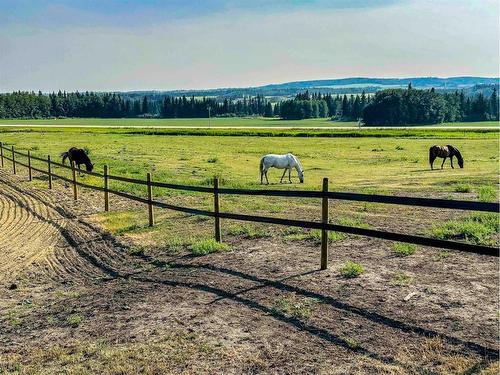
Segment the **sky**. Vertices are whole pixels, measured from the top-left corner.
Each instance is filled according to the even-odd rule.
[[[499,77],[499,0],[243,0],[141,0],[0,0],[0,92],[19,90],[115,91],[193,89],[227,87],[244,87],[303,80],[353,77],[474,76]]]

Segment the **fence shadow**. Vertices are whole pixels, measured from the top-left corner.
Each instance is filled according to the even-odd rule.
[[[327,305],[359,316],[372,322],[386,326],[407,333],[412,333],[425,337],[437,337],[453,345],[458,345],[489,360],[496,360],[499,356],[497,350],[472,342],[464,340],[428,329],[412,325],[378,313],[342,302],[332,297],[291,285],[285,282],[287,279],[318,271],[311,271],[279,280],[265,278],[229,268],[221,267],[210,264],[191,264],[181,263],[182,257],[177,258],[177,262],[166,262],[147,255],[137,255],[147,262],[158,268],[164,268],[167,264],[174,269],[192,269],[207,270],[252,281],[261,284],[236,293],[201,282],[189,282],[142,276],[142,271],[126,273],[109,266],[94,255],[79,247],[80,243],[69,230],[56,221],[42,216],[31,207],[13,195],[3,192],[10,199],[25,209],[30,211],[37,219],[48,222],[56,228],[64,239],[75,249],[80,256],[96,267],[100,269],[112,279],[123,278],[131,278],[138,281],[192,289],[213,294],[217,297],[212,303],[227,299],[270,316],[275,319],[293,326],[299,330],[346,349],[387,364],[392,364],[406,368],[415,368],[399,361],[392,357],[379,354],[362,347],[354,347],[344,339],[323,328],[309,324],[297,318],[285,315],[252,299],[242,296],[244,293],[270,286],[282,291],[292,292],[305,297],[314,298]],[[6,184],[20,193],[29,195],[59,213],[65,218],[76,220],[90,232],[113,245],[125,249],[129,248],[113,236],[92,224],[77,218],[63,208],[46,201],[37,195],[22,189],[9,181],[2,179],[2,183]]]
[[[211,303],[214,303],[226,298],[234,298],[245,293],[267,287],[272,287],[282,291],[295,293],[302,296],[319,300],[321,303],[329,305],[334,308],[354,314],[366,319],[372,322],[390,327],[406,333],[413,333],[425,337],[442,339],[448,343],[454,345],[460,345],[475,353],[486,356],[493,359],[498,359],[499,355],[497,350],[473,342],[467,341],[432,330],[409,324],[390,317],[385,316],[376,312],[348,304],[329,296],[288,284],[284,282],[288,279],[321,271],[311,271],[292,276],[279,280],[273,280],[260,277],[232,269],[216,266],[209,264],[187,264],[167,262],[171,268],[203,269],[226,274],[259,283],[260,285],[243,290],[237,293],[229,293],[228,296],[216,299]]]

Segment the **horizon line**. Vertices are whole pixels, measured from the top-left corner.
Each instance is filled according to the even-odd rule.
[[[495,79],[500,81],[500,76],[489,76],[459,75],[457,76],[408,76],[404,77],[386,76],[351,76],[335,78],[306,79],[302,80],[288,81],[250,86],[232,86],[210,87],[197,89],[193,88],[184,88],[162,89],[155,88],[153,89],[138,89],[116,90],[91,90],[87,89],[83,90],[71,90],[61,89],[49,91],[45,91],[38,89],[4,91],[0,91],[1,94],[12,92],[41,92],[44,94],[48,94],[61,91],[62,92],[74,92],[117,93],[155,92],[163,93],[164,92],[182,92],[205,91],[230,90],[241,89],[251,89],[264,88],[264,87],[298,83],[316,81],[333,81],[349,79],[381,79],[385,80],[394,79],[398,80],[423,79],[454,79],[465,78],[488,79]]]

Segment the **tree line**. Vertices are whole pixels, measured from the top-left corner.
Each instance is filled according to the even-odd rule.
[[[330,117],[334,120],[348,121],[361,119],[362,115],[362,111],[371,99],[363,91],[361,95],[345,95],[336,94],[338,95],[315,93],[310,94],[307,90],[306,92],[297,94],[294,99],[282,101],[275,106],[274,114],[284,119],[297,119],[318,118]]]
[[[377,92],[374,97],[363,110],[363,120],[366,125],[396,125],[419,124],[435,124],[445,122],[472,121],[499,120],[499,109],[497,91],[495,86],[490,97],[486,98],[483,93],[467,98],[463,92],[445,93],[438,93],[434,89],[426,90],[413,89],[410,84],[407,89],[390,89]]]
[[[279,101],[273,104],[261,95],[234,100],[227,99],[221,100],[209,97],[182,97],[163,96],[151,98],[146,95],[136,98],[124,97],[118,93],[62,92],[48,94],[19,91],[0,95],[0,118],[97,117],[102,118],[144,117],[185,118],[207,117],[209,114],[215,117],[232,116],[252,116],[279,117],[285,119],[329,118],[341,121],[357,121],[361,118],[366,125],[386,125],[427,124],[445,122],[499,120],[499,111],[497,89],[493,89],[491,96],[487,97],[482,93],[472,96],[466,96],[463,91],[451,93],[438,93],[434,89],[426,90],[413,89],[410,84],[407,89],[391,89],[380,91],[373,95],[367,95],[363,92],[356,95],[338,95],[305,92],[297,94],[293,99]]]
[[[234,101],[225,98],[222,102],[212,98],[195,98],[194,96],[187,98],[186,96],[178,97],[165,96],[161,102],[159,112],[159,116],[165,118],[192,118],[207,117],[210,109],[210,116],[262,116],[273,117],[273,112],[271,103],[262,96],[259,95],[255,97],[245,97],[242,99]]]
[[[116,93],[70,92],[72,93],[61,92],[48,94],[19,91],[0,95],[0,118],[18,118],[81,117],[113,118],[140,117],[188,118],[199,117],[208,117],[209,108],[212,116],[274,116],[272,104],[262,96],[248,97],[235,101],[226,99],[221,102],[214,98],[176,97],[167,96],[162,99],[151,99],[146,96],[136,99],[125,98]]]

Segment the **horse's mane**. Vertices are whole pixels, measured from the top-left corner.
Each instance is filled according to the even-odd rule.
[[[91,165],[91,161],[86,152],[82,149],[80,149],[81,153],[81,157],[84,159],[85,163],[90,163]]]
[[[463,160],[463,158],[459,150],[455,147],[451,145],[447,145],[448,149],[454,152],[452,153],[456,155],[458,159]]]
[[[303,172],[303,168],[299,160],[295,155],[291,154],[295,161],[299,167],[301,172]]]

